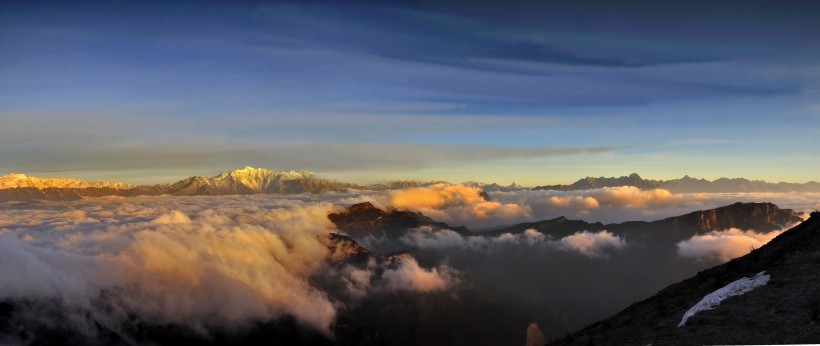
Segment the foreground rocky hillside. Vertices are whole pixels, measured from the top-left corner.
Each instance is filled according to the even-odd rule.
[[[729,262],[701,272],[689,279],[665,288],[650,298],[634,304],[612,317],[590,325],[562,339],[555,341],[553,345],[648,345],[749,344],[820,343],[820,213],[814,212],[807,221],[785,232],[764,246]],[[684,322],[684,315],[708,296],[734,289],[741,283],[765,277],[765,284],[742,294],[729,297],[713,308],[697,312]]]
[[[762,234],[783,229],[802,221],[801,213],[788,209],[781,209],[770,203],[738,203],[718,208],[693,212],[652,222],[635,221],[616,224],[591,223],[559,217],[554,219],[520,224],[491,231],[474,231],[433,221],[421,214],[399,210],[381,210],[368,203],[351,205],[344,211],[329,216],[339,230],[379,251],[411,250],[421,263],[448,262],[476,281],[490,283],[494,290],[513,293],[519,300],[510,299],[507,304],[530,314],[542,329],[547,338],[552,340],[614,313],[672,283],[683,279],[723,261],[707,250],[702,258],[685,257],[681,252],[681,244],[689,242],[696,236],[725,242],[727,238],[710,234],[728,229],[757,230]],[[570,239],[589,241],[591,251],[569,251],[561,246]],[[622,248],[595,248],[596,237],[618,241]],[[499,239],[517,239],[534,242],[530,245],[499,246]],[[748,253],[749,249],[741,246],[731,257]],[[536,311],[530,308],[534,305],[548,307]],[[534,234],[544,239],[535,241]],[[414,241],[426,238],[427,243]]]

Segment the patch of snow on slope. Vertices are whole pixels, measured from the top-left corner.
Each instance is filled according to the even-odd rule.
[[[771,277],[763,271],[750,278],[742,278],[731,283],[707,295],[685,313],[678,327],[684,326],[687,320],[692,317],[697,313],[701,311],[710,310],[714,308],[724,300],[730,297],[744,294],[753,290],[758,287],[766,285]]]

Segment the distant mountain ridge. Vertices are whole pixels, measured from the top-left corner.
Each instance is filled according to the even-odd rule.
[[[161,195],[191,196],[196,195],[223,195],[278,194],[318,193],[344,190],[350,188],[362,188],[358,185],[337,182],[317,177],[312,172],[304,171],[278,171],[260,168],[246,167],[245,168],[222,173],[213,177],[193,176],[171,184],[133,186],[129,184],[104,182],[90,183],[74,179],[52,179],[29,177],[23,174],[11,174],[0,178],[0,201],[61,200],[73,200],[85,197],[117,196],[128,197],[144,195],[148,196]]]
[[[127,197],[145,195],[176,195],[180,196],[209,195],[290,194],[337,192],[352,190],[369,190],[376,191],[429,186],[448,182],[442,181],[394,181],[365,185],[340,182],[322,178],[309,171],[279,171],[261,168],[246,167],[212,176],[192,176],[171,184],[141,185],[137,186],[118,182],[87,182],[75,179],[61,178],[41,178],[15,173],[0,177],[0,202],[42,200],[72,200],[87,197],[116,196]],[[820,192],[820,183],[814,181],[802,184],[794,183],[773,183],[736,178],[732,179],[722,178],[712,181],[687,177],[671,180],[657,180],[645,179],[634,173],[628,176],[606,178],[587,177],[569,185],[548,185],[536,187],[532,190],[551,190],[568,191],[627,186],[633,186],[643,189],[663,188],[674,193],[689,192]],[[510,192],[530,189],[515,183],[506,186],[497,184],[468,181],[461,185],[481,189],[484,194],[495,192]]]
[[[247,166],[241,169],[221,173],[215,176],[192,176],[170,184],[144,185],[136,186],[124,183],[96,182],[86,182],[76,179],[54,178],[38,178],[15,173],[0,177],[0,202],[13,201],[50,200],[74,200],[86,197],[119,196],[123,197],[142,196],[169,195],[181,196],[210,195],[290,194],[311,193],[340,192],[350,190],[372,190],[376,191],[430,186],[448,182],[440,181],[394,181],[365,185],[340,182],[322,178],[309,171],[281,171]],[[524,188],[514,183],[505,187],[494,183],[466,182],[465,186],[479,188],[486,192],[523,190]]]
[[[479,232],[470,230],[463,226],[454,227],[442,222],[437,222],[420,213],[408,211],[394,210],[382,211],[368,202],[348,206],[343,212],[330,214],[328,218],[335,224],[338,229],[350,235],[353,239],[362,240],[369,237],[396,239],[406,234],[407,230],[422,227],[428,227],[433,231],[449,229],[466,236],[472,235],[499,236],[505,233],[518,234],[532,229],[554,238],[561,238],[583,231],[607,231],[633,239],[643,239],[647,241],[663,241],[670,244],[690,238],[694,235],[733,228],[763,232],[769,232],[803,221],[803,213],[788,209],[782,209],[771,203],[737,203],[712,209],[695,211],[690,213],[654,221],[633,221],[621,223],[603,224],[599,222],[591,223],[580,220],[570,220],[562,216],[554,219],[523,223],[490,231]],[[652,232],[662,228],[665,232]]]
[[[654,189],[659,188],[668,190],[674,193],[702,192],[706,193],[713,192],[717,193],[724,192],[820,192],[820,183],[815,181],[804,183],[788,183],[784,182],[774,183],[758,180],[750,180],[743,178],[721,178],[711,181],[704,179],[698,179],[687,176],[679,179],[665,180],[659,180],[645,179],[636,173],[632,173],[628,176],[614,177],[586,177],[568,185],[547,185],[534,187],[533,190],[548,190],[569,191],[595,189],[608,187],[633,186],[642,189]]]
[[[24,174],[12,173],[5,176],[0,177],[0,189],[17,188],[35,188],[39,189],[56,188],[73,188],[77,189],[90,188],[130,189],[135,187],[133,185],[124,183],[102,181],[104,182],[87,182],[75,179],[59,178],[41,178],[28,176]]]
[[[664,244],[672,245],[697,235],[733,228],[745,230],[754,230],[758,232],[768,232],[780,229],[803,221],[803,213],[788,209],[782,209],[771,203],[737,203],[712,209],[695,211],[684,215],[670,217],[654,221],[630,221],[621,223],[603,224],[599,222],[591,223],[580,220],[571,220],[561,217],[555,219],[524,223],[487,232],[479,232],[483,234],[496,236],[506,233],[518,234],[528,229],[534,229],[544,234],[557,238],[565,237],[581,231],[591,231],[596,232],[606,230],[615,234],[633,241],[637,240],[643,243]],[[659,228],[664,232],[658,232]]]

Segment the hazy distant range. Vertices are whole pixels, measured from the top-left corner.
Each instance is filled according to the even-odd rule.
[[[674,193],[695,193],[699,192],[708,193],[733,192],[816,192],[820,191],[820,183],[813,181],[805,183],[793,183],[783,182],[773,183],[760,180],[750,180],[743,178],[720,178],[712,181],[685,176],[679,179],[665,180],[659,180],[645,179],[633,172],[630,176],[612,177],[586,177],[568,185],[548,185],[535,187],[534,190],[552,190],[569,191],[621,186],[633,186],[643,189],[664,189]]]
[[[443,182],[397,181],[366,185],[347,183],[325,179],[307,171],[279,171],[260,168],[246,167],[212,176],[192,176],[173,183],[135,186],[123,183],[91,182],[62,178],[40,178],[14,173],[0,177],[0,201],[55,200],[71,200],[86,197],[156,195],[179,195],[183,196],[202,195],[288,194],[338,192],[357,190],[384,190],[433,185]],[[568,185],[547,185],[530,188],[514,184],[504,186],[495,183],[465,182],[463,185],[480,188],[486,192],[531,190],[547,190],[570,191],[625,186],[633,186],[643,189],[664,189],[674,193],[766,192],[820,192],[820,183],[813,181],[805,183],[770,182],[740,178],[720,178],[712,181],[685,176],[679,179],[665,180],[645,179],[635,173],[628,176],[616,177],[586,177]]]

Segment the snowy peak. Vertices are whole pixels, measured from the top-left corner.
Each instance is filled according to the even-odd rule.
[[[247,165],[245,168],[222,173],[212,178],[212,183],[219,185],[230,185],[238,187],[244,187],[251,191],[258,192],[264,192],[269,185],[276,179],[277,171],[261,168],[254,168]]]
[[[176,195],[227,195],[231,194],[294,193],[316,192],[339,191],[349,185],[318,178],[311,172],[303,171],[299,172],[295,171],[278,172],[274,170],[248,166],[244,168],[222,173],[213,177],[195,176],[180,181],[170,186],[170,193]]]
[[[34,188],[38,189],[57,188],[73,188],[77,189],[90,188],[102,188],[125,189],[133,188],[133,185],[118,182],[114,183],[108,182],[87,182],[75,179],[59,178],[41,178],[28,176],[24,174],[12,173],[5,176],[0,177],[0,189],[21,188]]]
[[[246,166],[245,168],[234,170],[230,172],[224,172],[216,177],[229,177],[232,179],[237,180],[258,181],[270,178],[276,176],[277,172],[273,170],[262,168],[257,168]]]

